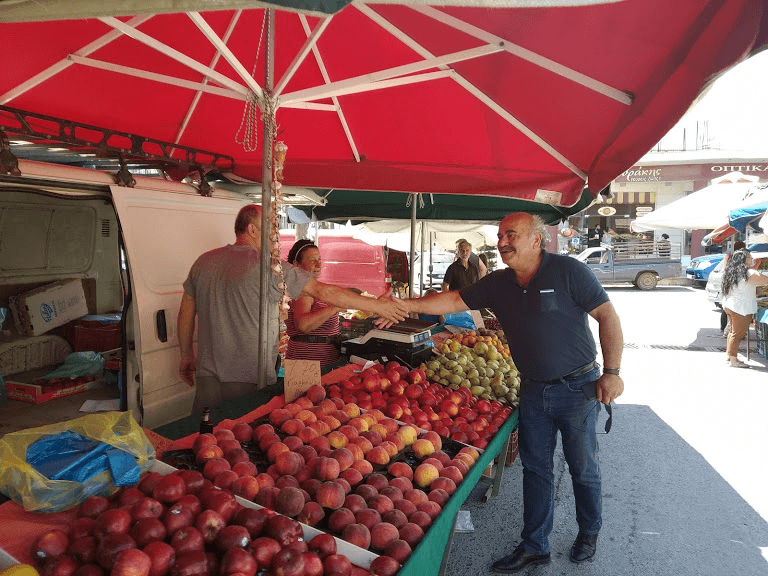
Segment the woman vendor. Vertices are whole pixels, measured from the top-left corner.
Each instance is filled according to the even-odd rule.
[[[337,361],[340,357],[339,349],[332,343],[332,337],[337,337],[340,333],[339,318],[338,313],[340,309],[306,295],[291,302],[286,321],[286,332],[289,337],[286,354],[286,359],[317,360],[323,366]],[[321,274],[321,257],[318,247],[310,240],[298,240],[288,253],[288,262],[311,273],[316,280]]]

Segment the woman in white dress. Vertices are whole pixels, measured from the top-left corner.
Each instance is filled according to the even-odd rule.
[[[732,367],[748,367],[748,365],[740,361],[737,356],[739,345],[747,333],[753,317],[757,310],[756,286],[768,285],[768,278],[752,268],[754,262],[748,250],[738,250],[733,253],[728,260],[723,277],[722,288],[723,300],[722,305],[729,320],[730,328],[727,338],[727,351],[728,361]]]

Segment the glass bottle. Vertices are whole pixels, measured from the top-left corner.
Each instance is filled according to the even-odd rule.
[[[202,416],[199,430],[200,434],[213,433],[214,425],[210,417],[210,411],[209,407],[204,407],[202,412]]]

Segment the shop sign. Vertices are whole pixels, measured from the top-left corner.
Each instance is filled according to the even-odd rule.
[[[749,175],[759,176],[763,179],[768,178],[768,161],[745,161],[741,163],[737,160],[731,163],[700,163],[678,164],[644,166],[640,165],[634,166],[626,170],[616,178],[614,182],[661,182],[697,180],[709,180],[733,172],[739,172]]]
[[[744,173],[757,172],[768,172],[768,164],[755,164],[735,165],[728,164],[724,165],[712,165],[709,169],[713,172],[721,174],[726,174],[732,172],[740,172]]]
[[[627,182],[639,182],[662,181],[662,168],[658,167],[644,168],[639,166],[637,167],[633,167],[622,173],[621,177],[625,178]]]

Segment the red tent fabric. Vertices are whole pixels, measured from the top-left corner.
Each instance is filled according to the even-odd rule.
[[[283,184],[305,187],[508,196],[563,206],[575,205],[586,182],[595,194],[645,153],[679,120],[710,79],[765,46],[768,39],[766,0],[627,0],[601,5],[549,8],[464,8],[354,3],[326,20],[277,10],[274,43],[278,138],[288,145]],[[0,81],[0,104],[231,155],[235,161],[235,175],[261,181],[261,133],[255,150],[247,151],[235,139],[243,134],[245,97],[255,84],[262,85],[266,38],[262,31],[264,9],[205,13],[0,24],[5,60]],[[281,84],[313,29],[326,25],[289,80]],[[217,56],[216,39],[233,57]],[[0,125],[13,125],[6,113],[0,113]]]

